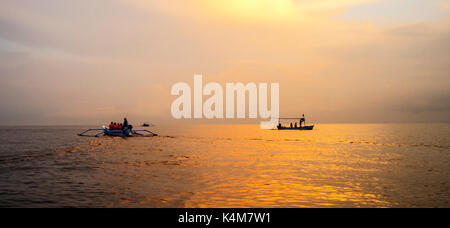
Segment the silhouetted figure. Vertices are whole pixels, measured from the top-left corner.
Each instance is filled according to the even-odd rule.
[[[132,130],[133,126],[131,125],[129,125],[127,118],[124,118],[123,129],[124,131],[128,130]]]
[[[129,125],[127,118],[124,118],[124,120],[123,124],[124,128],[127,128]]]
[[[290,124],[290,128],[293,128],[293,124],[291,122]]]
[[[301,120],[300,118],[300,126],[301,128],[303,123],[306,127],[306,123],[305,116],[303,113]]]

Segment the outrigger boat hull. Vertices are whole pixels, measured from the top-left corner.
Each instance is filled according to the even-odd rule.
[[[279,126],[277,127],[279,131],[280,130],[313,130],[314,126],[315,125],[310,125],[312,126],[306,126],[294,128]]]
[[[87,137],[98,137],[103,135],[115,137],[126,137],[147,136],[158,136],[158,135],[150,131],[146,130],[130,130],[130,129],[122,131],[123,130],[111,130],[106,127],[101,128],[103,129],[89,129],[77,135]],[[87,134],[89,132],[101,132],[96,134],[91,135]],[[141,133],[145,133],[146,134],[141,134]]]
[[[132,133],[131,130],[121,131],[123,130],[110,130],[106,128],[104,130],[104,135],[110,136],[123,137],[127,137],[131,136]]]

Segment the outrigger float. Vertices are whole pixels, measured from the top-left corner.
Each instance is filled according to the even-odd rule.
[[[297,118],[279,118],[279,123],[277,127],[278,130],[312,130],[314,129],[314,125],[306,125],[306,120],[303,114],[303,117]],[[292,125],[292,122],[290,126],[284,126],[281,124],[281,120],[299,120],[299,124],[298,127],[296,122],[295,125]],[[302,123],[304,124],[302,127]]]
[[[99,129],[89,129],[77,135],[79,136],[90,137],[108,136],[117,137],[149,137],[158,136],[157,134],[147,130],[134,130],[130,129],[122,130],[111,130],[103,125],[103,128]],[[87,134],[90,132],[97,132],[97,134]]]

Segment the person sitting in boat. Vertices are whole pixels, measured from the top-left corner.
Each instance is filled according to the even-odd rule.
[[[118,130],[123,130],[123,126],[121,122],[118,127]]]
[[[298,128],[296,121],[295,123],[295,128]]]
[[[113,130],[114,126],[114,123],[112,121],[109,126],[109,129],[112,130]]]
[[[293,128],[293,123],[290,123],[290,128]]]
[[[118,126],[116,122],[114,122],[113,129],[111,130],[117,130]]]

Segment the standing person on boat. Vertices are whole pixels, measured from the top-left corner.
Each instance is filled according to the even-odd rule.
[[[123,127],[126,128],[127,128],[129,124],[128,125],[128,121],[127,118],[124,118]]]
[[[301,120],[300,118],[300,127],[302,127],[302,122],[306,127],[306,123],[305,116],[303,113]]]
[[[124,118],[123,129],[126,130],[132,130],[133,126],[132,128],[132,125],[129,125],[127,118]]]

